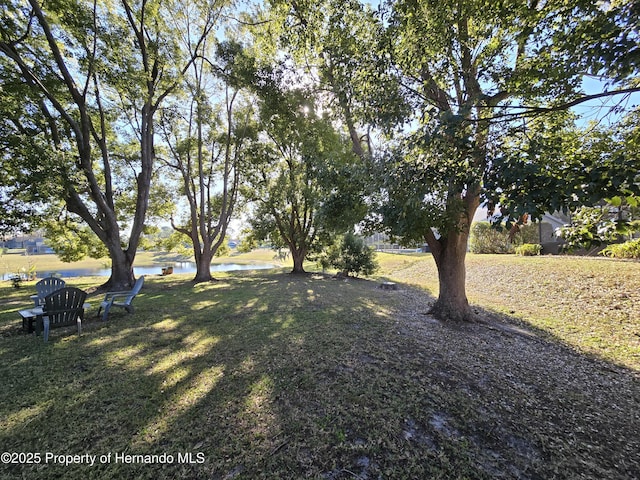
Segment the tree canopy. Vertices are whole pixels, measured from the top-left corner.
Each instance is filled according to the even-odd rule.
[[[428,242],[437,265],[441,289],[433,312],[442,318],[467,320],[474,318],[465,293],[465,258],[471,221],[482,203],[495,212],[494,222],[516,223],[550,210],[593,204],[604,198],[638,196],[637,112],[611,130],[576,128],[576,117],[568,109],[589,99],[639,91],[638,1],[484,0],[387,0],[376,9],[359,0],[271,1],[244,12],[232,35],[246,43],[221,42],[227,2],[127,2],[68,0],[42,4],[34,0],[10,0],[0,20],[0,76],[3,80],[1,154],[6,166],[1,195],[14,198],[15,212],[37,211],[45,198],[56,198],[45,218],[86,225],[106,247],[113,262],[112,282],[124,286],[132,282],[132,262],[150,210],[165,208],[151,190],[166,187],[155,179],[158,152],[173,152],[171,164],[186,178],[184,193],[192,196],[190,221],[176,226],[191,236],[194,246],[219,244],[233,209],[222,197],[202,193],[211,186],[215,152],[225,157],[222,177],[238,179],[237,158],[250,175],[244,192],[256,202],[253,221],[257,234],[291,249],[295,271],[301,271],[305,255],[319,246],[326,231],[348,231],[369,211],[369,222],[406,241]],[[226,91],[232,97],[240,87],[251,91],[246,110],[259,109],[250,147],[240,151],[241,136],[226,102],[226,130],[215,129],[214,106]],[[191,126],[158,144],[158,119],[167,105],[192,105]],[[219,92],[203,89],[204,72],[217,76]],[[584,78],[599,78],[603,89],[595,93],[584,91]],[[204,47],[220,45],[215,63]],[[211,212],[224,204],[218,217]]]
[[[133,262],[149,208],[151,185],[156,157],[156,115],[164,100],[178,88],[181,77],[194,59],[195,47],[212,32],[218,17],[206,9],[200,10],[179,2],[88,2],[81,0],[46,2],[12,0],[6,3],[0,23],[0,74],[4,79],[3,89],[12,93],[11,117],[4,123],[11,128],[5,133],[22,139],[33,150],[29,155],[14,156],[9,152],[3,152],[3,163],[18,162],[12,172],[24,171],[30,177],[27,181],[39,194],[64,201],[64,213],[48,212],[45,216],[50,220],[60,217],[83,221],[106,247],[112,262],[112,274],[107,286],[124,288],[133,285]],[[198,17],[197,29],[189,26]],[[20,162],[27,159],[27,169]]]
[[[267,239],[276,247],[287,247],[290,251],[294,262],[293,273],[304,273],[303,263],[308,254],[319,250],[327,241],[327,236],[333,231],[347,229],[357,222],[358,207],[362,205],[355,196],[350,198],[345,203],[347,188],[342,188],[357,171],[357,157],[350,151],[349,144],[333,127],[330,121],[320,114],[311,94],[303,89],[286,89],[276,86],[268,91],[263,91],[260,103],[260,123],[264,133],[263,140],[253,155],[256,172],[252,177],[249,196],[255,203],[251,221],[256,239]]]

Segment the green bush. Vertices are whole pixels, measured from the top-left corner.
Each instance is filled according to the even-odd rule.
[[[515,254],[523,256],[531,256],[540,255],[542,248],[542,246],[538,244],[532,244],[526,243],[521,245],[520,245],[515,248]]]
[[[486,222],[477,222],[472,225],[469,240],[469,248],[472,253],[481,254],[502,254],[513,252],[513,247],[508,240],[508,234],[505,230],[499,231],[492,227],[490,223]]]
[[[361,274],[367,276],[373,274],[379,267],[375,259],[375,254],[374,250],[366,245],[363,239],[352,233],[348,233],[336,243],[328,248],[318,260],[324,269],[328,266],[332,266],[346,275],[353,275],[357,276]]]
[[[238,253],[248,253],[255,249],[259,247],[259,243],[255,236],[253,231],[249,229],[244,229],[241,233],[242,238],[236,248]]]
[[[613,258],[621,258],[640,259],[640,238],[634,240],[628,241],[624,243],[618,244],[614,244],[610,245],[603,249],[600,253],[605,256]]]
[[[484,254],[508,254],[514,252],[515,246],[526,243],[535,243],[539,242],[539,232],[537,224],[533,224],[521,226],[519,231],[515,236],[512,242],[509,239],[509,232],[503,229],[499,230],[491,226],[490,222],[477,222],[472,225],[470,234],[469,245],[471,253]]]

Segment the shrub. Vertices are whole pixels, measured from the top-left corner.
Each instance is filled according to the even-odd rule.
[[[491,226],[490,222],[477,222],[472,225],[469,241],[469,248],[472,253],[483,254],[502,254],[513,253],[515,246],[521,244],[539,242],[538,224],[525,225],[520,227],[520,231],[515,236],[512,242],[509,239],[509,233],[505,230],[498,230]]]
[[[499,231],[492,227],[490,223],[486,222],[477,222],[472,225],[469,240],[469,248],[472,253],[481,254],[498,254],[511,253],[514,248],[508,240],[508,234],[505,230]]]
[[[538,244],[532,244],[526,243],[521,245],[520,245],[515,248],[515,254],[523,256],[531,256],[540,255],[542,248],[542,246]]]
[[[375,254],[374,250],[366,245],[363,239],[352,233],[347,233],[338,243],[330,247],[325,254],[318,260],[324,269],[327,266],[331,266],[341,271],[346,275],[353,275],[357,276],[361,274],[367,276],[372,274],[378,269],[378,265],[375,259]]]
[[[628,241],[624,243],[618,244],[613,244],[608,246],[600,252],[603,255],[613,258],[623,258],[640,259],[640,238],[634,240]]]
[[[241,232],[242,238],[236,248],[238,253],[248,253],[255,249],[259,247],[259,243],[254,234],[251,230],[246,229]]]
[[[630,196],[625,198],[617,196],[610,199],[606,199],[601,206],[593,207],[581,207],[572,213],[571,224],[558,229],[560,235],[565,241],[565,249],[569,251],[582,248],[590,250],[619,241],[624,236],[631,236],[635,233],[640,231],[640,223],[638,219],[638,205],[640,197]]]

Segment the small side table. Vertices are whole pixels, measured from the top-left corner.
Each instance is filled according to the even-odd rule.
[[[41,316],[43,312],[41,307],[37,308],[21,310],[20,309],[19,313],[22,318],[22,325],[23,331],[26,331],[28,333],[32,333],[35,331],[34,324],[38,316]]]

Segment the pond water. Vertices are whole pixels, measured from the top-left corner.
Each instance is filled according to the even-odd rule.
[[[111,276],[111,268],[101,269],[97,268],[95,269],[69,269],[53,271],[38,271],[37,273],[39,278],[43,278],[53,274],[65,278],[87,276]],[[221,264],[212,264],[210,268],[211,272],[268,269],[275,268],[275,265],[265,264],[251,264],[251,265],[231,263],[223,263]],[[150,267],[134,267],[134,275],[137,277],[141,275],[161,275],[162,269],[165,265],[159,265]],[[196,273],[196,265],[192,262],[177,262],[172,264],[174,273]]]

